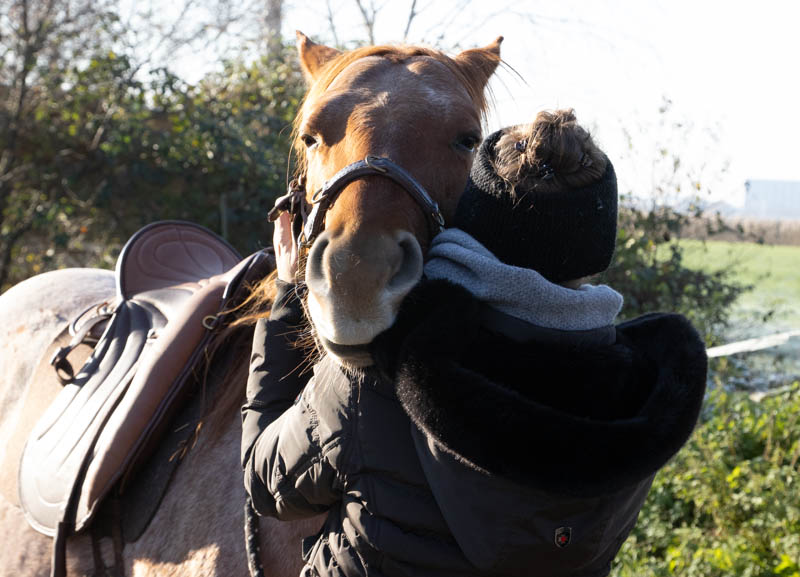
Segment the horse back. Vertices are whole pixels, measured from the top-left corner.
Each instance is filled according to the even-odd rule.
[[[20,455],[28,434],[62,388],[47,360],[56,344],[68,340],[67,327],[70,321],[89,305],[111,297],[114,293],[114,275],[112,271],[97,269],[63,269],[31,277],[0,295],[0,403],[0,494],[10,503],[18,505],[17,475]],[[83,346],[75,352],[77,361],[86,359],[91,351],[91,347]]]

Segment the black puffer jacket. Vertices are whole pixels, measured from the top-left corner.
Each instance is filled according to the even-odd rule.
[[[244,415],[243,460],[246,487],[259,513],[291,519],[329,511],[323,531],[304,546],[308,575],[428,575],[603,576],[634,523],[656,471],[683,445],[695,425],[705,389],[706,359],[703,343],[688,322],[678,315],[651,315],[615,327],[578,333],[544,330],[486,308],[458,286],[440,281],[422,284],[406,302],[396,325],[374,342],[375,367],[356,379],[324,359],[295,403],[304,379],[291,371],[300,364],[299,351],[286,347],[300,310],[278,307],[276,316],[258,326]]]

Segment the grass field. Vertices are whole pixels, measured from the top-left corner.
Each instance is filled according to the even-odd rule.
[[[761,245],[753,243],[685,240],[681,242],[685,248],[685,262],[688,267],[710,271],[733,265],[736,279],[745,284],[754,285],[753,289],[742,296],[735,306],[728,340],[733,341],[796,329],[800,329],[800,246]],[[785,345],[760,353],[748,354],[748,360],[752,359],[758,367],[767,372],[800,375],[800,338],[795,337]]]
[[[734,265],[736,273],[735,278],[745,284],[753,285],[754,289],[742,296],[736,308],[735,317],[743,321],[756,320],[771,310],[775,311],[773,317],[763,326],[763,330],[787,330],[800,327],[800,246],[785,246],[761,245],[752,243],[686,240],[682,243],[685,248],[685,264],[691,268],[714,270]]]

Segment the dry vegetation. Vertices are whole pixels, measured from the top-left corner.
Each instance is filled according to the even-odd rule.
[[[800,220],[761,220],[742,218],[728,218],[704,217],[691,220],[683,229],[681,236],[687,238],[725,241],[734,242],[754,242],[773,245],[781,245],[800,246]]]

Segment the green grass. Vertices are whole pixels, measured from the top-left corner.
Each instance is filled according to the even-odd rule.
[[[753,243],[683,240],[685,262],[688,267],[712,271],[733,265],[735,272],[734,278],[741,283],[753,285],[755,289],[741,296],[734,312],[734,319],[749,325],[761,325],[759,332],[772,332],[800,328],[800,246],[761,245]],[[758,318],[766,315],[771,311],[775,312],[765,323]]]
[[[680,242],[684,248],[685,263],[687,267],[710,271],[733,266],[735,281],[754,286],[752,290],[742,295],[731,312],[731,323],[724,341],[731,342],[800,328],[800,246],[759,245],[754,243],[686,240]],[[800,377],[800,337],[794,337],[783,345],[760,351],[735,355],[750,368],[751,381],[750,385],[758,388],[771,387],[771,383],[780,384],[785,377],[792,378]]]

